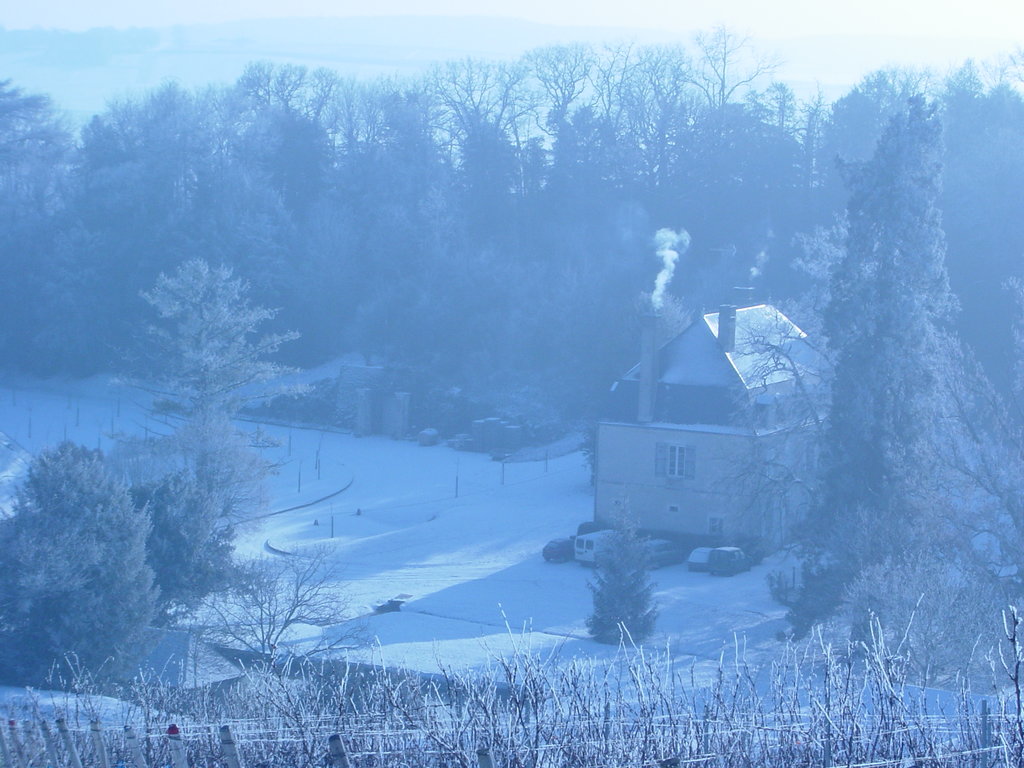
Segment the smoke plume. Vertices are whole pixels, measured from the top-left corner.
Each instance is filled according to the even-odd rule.
[[[675,231],[663,227],[654,234],[654,244],[656,248],[656,254],[662,262],[662,268],[656,277],[655,284],[651,299],[653,308],[656,312],[663,308],[665,290],[673,275],[679,256],[686,251],[690,243],[690,236],[685,230]]]
[[[768,260],[768,255],[766,250],[762,249],[755,258],[755,264],[751,268],[749,274],[750,279],[753,280],[760,277]]]

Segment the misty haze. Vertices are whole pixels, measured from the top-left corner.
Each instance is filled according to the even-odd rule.
[[[597,1],[588,15],[529,0],[515,10],[440,0],[429,9],[399,0],[372,14],[351,3],[78,6],[57,1],[0,12],[0,705],[0,767],[419,766],[478,768],[589,766],[1024,766],[1024,13],[982,0],[971,14],[938,5],[925,15],[870,2],[815,19],[796,4],[696,3],[686,13],[652,1],[629,10]]]

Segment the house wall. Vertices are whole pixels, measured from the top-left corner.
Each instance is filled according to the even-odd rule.
[[[799,475],[804,441],[796,431],[759,435],[736,429],[701,428],[664,424],[646,425],[605,422],[598,427],[595,503],[595,521],[613,526],[623,513],[629,514],[640,528],[694,536],[712,536],[723,542],[753,536],[779,546],[783,542],[794,519],[802,514],[798,491],[793,492],[791,478]],[[671,476],[659,459],[659,444],[682,446],[693,450],[692,476]],[[780,477],[762,478],[759,467],[774,466],[791,465]],[[771,453],[772,462],[763,461]]]

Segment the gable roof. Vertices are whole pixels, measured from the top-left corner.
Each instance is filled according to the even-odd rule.
[[[732,422],[736,404],[747,397],[783,391],[798,377],[817,376],[816,354],[806,340],[807,334],[775,307],[767,303],[736,309],[735,343],[732,351],[727,352],[718,344],[719,312],[702,314],[684,330],[659,348],[657,361],[658,389],[655,404],[655,420],[671,423],[727,424]],[[609,415],[620,420],[635,421],[640,367],[637,363],[612,388]]]
[[[718,354],[728,360],[746,390],[757,389],[792,380],[799,376],[809,375],[817,368],[813,363],[814,354],[806,340],[807,334],[775,307],[765,304],[736,309],[736,332],[733,352],[724,353],[719,349]],[[719,312],[702,315],[704,323],[717,341],[719,330]]]
[[[750,390],[791,380],[798,375],[813,372],[813,353],[805,340],[807,335],[777,308],[767,304],[736,309],[736,330],[734,351],[724,352],[718,342],[719,312],[705,314],[659,349],[659,382],[663,384],[705,387],[733,387],[739,385]],[[639,363],[622,378],[628,381],[637,381],[639,377]]]

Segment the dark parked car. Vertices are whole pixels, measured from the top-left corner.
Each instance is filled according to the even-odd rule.
[[[711,574],[727,576],[750,570],[751,562],[745,553],[737,547],[719,547],[712,550],[708,559],[708,569]]]
[[[649,567],[653,569],[684,562],[686,558],[686,552],[684,548],[675,542],[667,539],[650,539],[645,541],[645,545]]]
[[[574,559],[574,547],[575,535],[570,537],[558,538],[552,540],[547,543],[542,550],[544,561],[558,563],[568,562]]]

